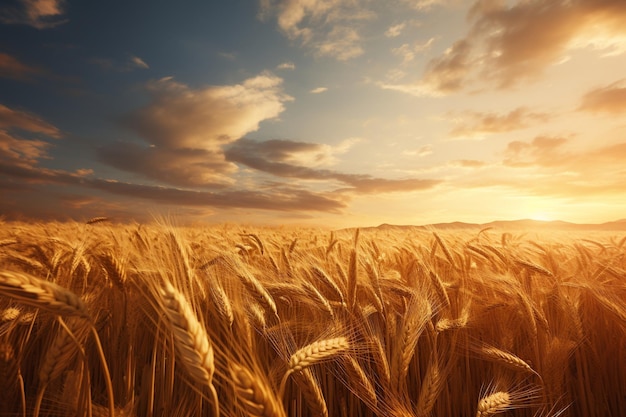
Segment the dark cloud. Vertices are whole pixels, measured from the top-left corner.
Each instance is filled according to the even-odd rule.
[[[234,182],[228,175],[234,173],[237,169],[236,165],[226,161],[222,152],[202,149],[173,149],[154,146],[144,146],[133,143],[124,143],[118,142],[99,148],[97,155],[99,160],[108,165],[124,171],[136,173],[148,178],[169,184],[181,186],[222,187]]]
[[[35,166],[41,158],[48,158],[48,151],[50,144],[40,140],[27,140],[15,137],[5,131],[0,130],[0,161],[16,165],[29,166]]]
[[[211,149],[191,149],[171,147],[128,145],[115,144],[100,150],[100,158],[124,170],[141,173],[150,172],[162,182],[219,186],[223,189],[217,193],[204,190],[140,184],[99,178],[89,169],[80,169],[72,172],[60,169],[51,169],[40,166],[41,161],[50,157],[48,151],[50,145],[42,140],[29,140],[18,137],[3,129],[17,129],[27,132],[59,137],[61,132],[55,127],[33,115],[0,106],[0,189],[4,199],[0,206],[0,214],[18,213],[21,203],[24,213],[42,213],[53,209],[42,202],[35,204],[30,197],[35,195],[48,198],[59,207],[67,207],[69,213],[77,213],[81,207],[91,206],[95,197],[91,194],[103,192],[126,198],[182,208],[188,207],[228,209],[235,208],[282,211],[327,212],[336,213],[347,206],[341,196],[325,195],[294,186],[280,184],[269,186],[258,184],[252,189],[244,189],[233,186],[228,189],[224,187],[229,178],[214,177],[216,172],[225,173],[234,171],[235,164],[225,161],[223,154]],[[78,193],[69,199],[46,193],[50,186],[66,189],[82,189],[89,196],[82,196]],[[267,148],[267,155],[280,159],[282,150]]]
[[[186,206],[206,206],[218,208],[247,208],[280,211],[308,211],[337,212],[346,207],[345,202],[299,188],[286,186],[273,188],[272,190],[253,191],[249,190],[233,190],[216,193],[156,186],[134,184],[114,181],[93,180],[88,182],[91,187],[115,194],[145,199],[156,202]]]
[[[22,62],[15,57],[5,53],[0,53],[0,78],[6,78],[21,81],[29,81],[38,76],[45,74],[45,71],[39,68],[28,65]]]
[[[344,191],[349,191],[359,193],[377,193],[411,191],[427,189],[436,186],[441,181],[426,179],[388,179],[376,178],[368,175],[348,174],[337,172],[332,170],[311,168],[286,162],[294,157],[294,153],[309,152],[316,152],[320,150],[321,145],[303,143],[286,140],[272,140],[264,142],[258,142],[247,139],[240,139],[225,152],[227,160],[243,164],[253,169],[269,173],[278,177],[325,181],[337,181],[348,186]]]
[[[622,79],[605,87],[592,90],[584,95],[579,110],[594,112],[608,113],[617,114],[626,112],[626,79]]]
[[[106,71],[124,72],[128,72],[139,69],[147,69],[149,68],[148,64],[139,57],[132,55],[131,54],[128,58],[122,61],[118,61],[113,59],[107,58],[96,57],[89,60],[90,63],[95,65]]]
[[[282,185],[270,189],[248,190],[239,190],[235,189],[218,192],[211,192],[150,185],[137,184],[120,181],[103,179],[77,172],[72,172],[34,167],[12,165],[0,162],[0,178],[4,175],[14,182],[25,183],[31,185],[40,185],[45,184],[82,187],[91,190],[98,190],[117,195],[141,199],[163,204],[182,206],[206,206],[218,208],[244,208],[281,211],[313,211],[336,212],[346,207],[345,203],[341,200],[299,188]]]
[[[40,29],[52,28],[68,22],[64,17],[64,10],[65,0],[19,0],[13,5],[6,5],[0,8],[0,22],[7,24],[17,24],[28,25]]]
[[[0,129],[16,129],[29,132],[43,134],[50,137],[59,138],[62,136],[60,130],[56,127],[46,122],[34,115],[23,111],[11,109],[1,104],[0,105]]]

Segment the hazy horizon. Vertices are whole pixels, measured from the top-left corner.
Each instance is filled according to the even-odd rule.
[[[82,2],[70,0],[15,0],[0,7],[0,216],[6,219],[83,220],[99,216],[148,222],[153,216],[170,215],[192,222],[312,225],[332,228],[398,224],[419,225],[450,222],[483,223],[498,220],[535,219],[597,224],[624,219],[626,211],[626,123],[626,3],[622,0],[528,1],[394,0],[383,3],[364,0],[273,0],[218,2],[191,1],[185,6],[147,2]]]

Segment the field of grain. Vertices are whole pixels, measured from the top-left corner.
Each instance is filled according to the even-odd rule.
[[[259,228],[230,225],[211,227],[175,227],[170,224],[118,225],[96,219],[91,224],[69,223],[35,224],[0,222],[0,416],[9,416],[369,416],[626,416],[626,237],[615,234],[581,234],[483,231],[330,231],[289,228]]]

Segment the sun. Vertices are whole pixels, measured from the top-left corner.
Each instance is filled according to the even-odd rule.
[[[549,221],[553,220],[551,216],[549,214],[542,212],[537,212],[530,216],[530,219],[540,221]]]

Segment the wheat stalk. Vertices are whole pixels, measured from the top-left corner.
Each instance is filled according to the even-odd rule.
[[[331,289],[337,296],[341,302],[345,304],[345,300],[343,292],[337,284],[332,278],[328,276],[324,270],[317,266],[313,266],[311,270],[312,275],[323,283]]]
[[[260,281],[256,277],[246,270],[242,268],[242,272],[238,275],[241,280],[246,288],[252,295],[256,296],[257,300],[260,302],[273,313],[275,317],[278,317],[278,313],[275,301]]]
[[[355,390],[357,395],[369,405],[375,407],[378,401],[375,389],[372,383],[360,364],[359,361],[352,356],[348,356],[344,363],[347,376],[350,381],[354,381],[358,388]]]
[[[318,382],[314,377],[310,369],[304,369],[301,371],[294,375],[294,379],[311,410],[313,415],[321,417],[328,417],[329,414],[326,402]]]
[[[8,406],[9,404],[13,404],[17,386],[19,371],[19,364],[12,344],[8,342],[0,342],[0,405]]]

